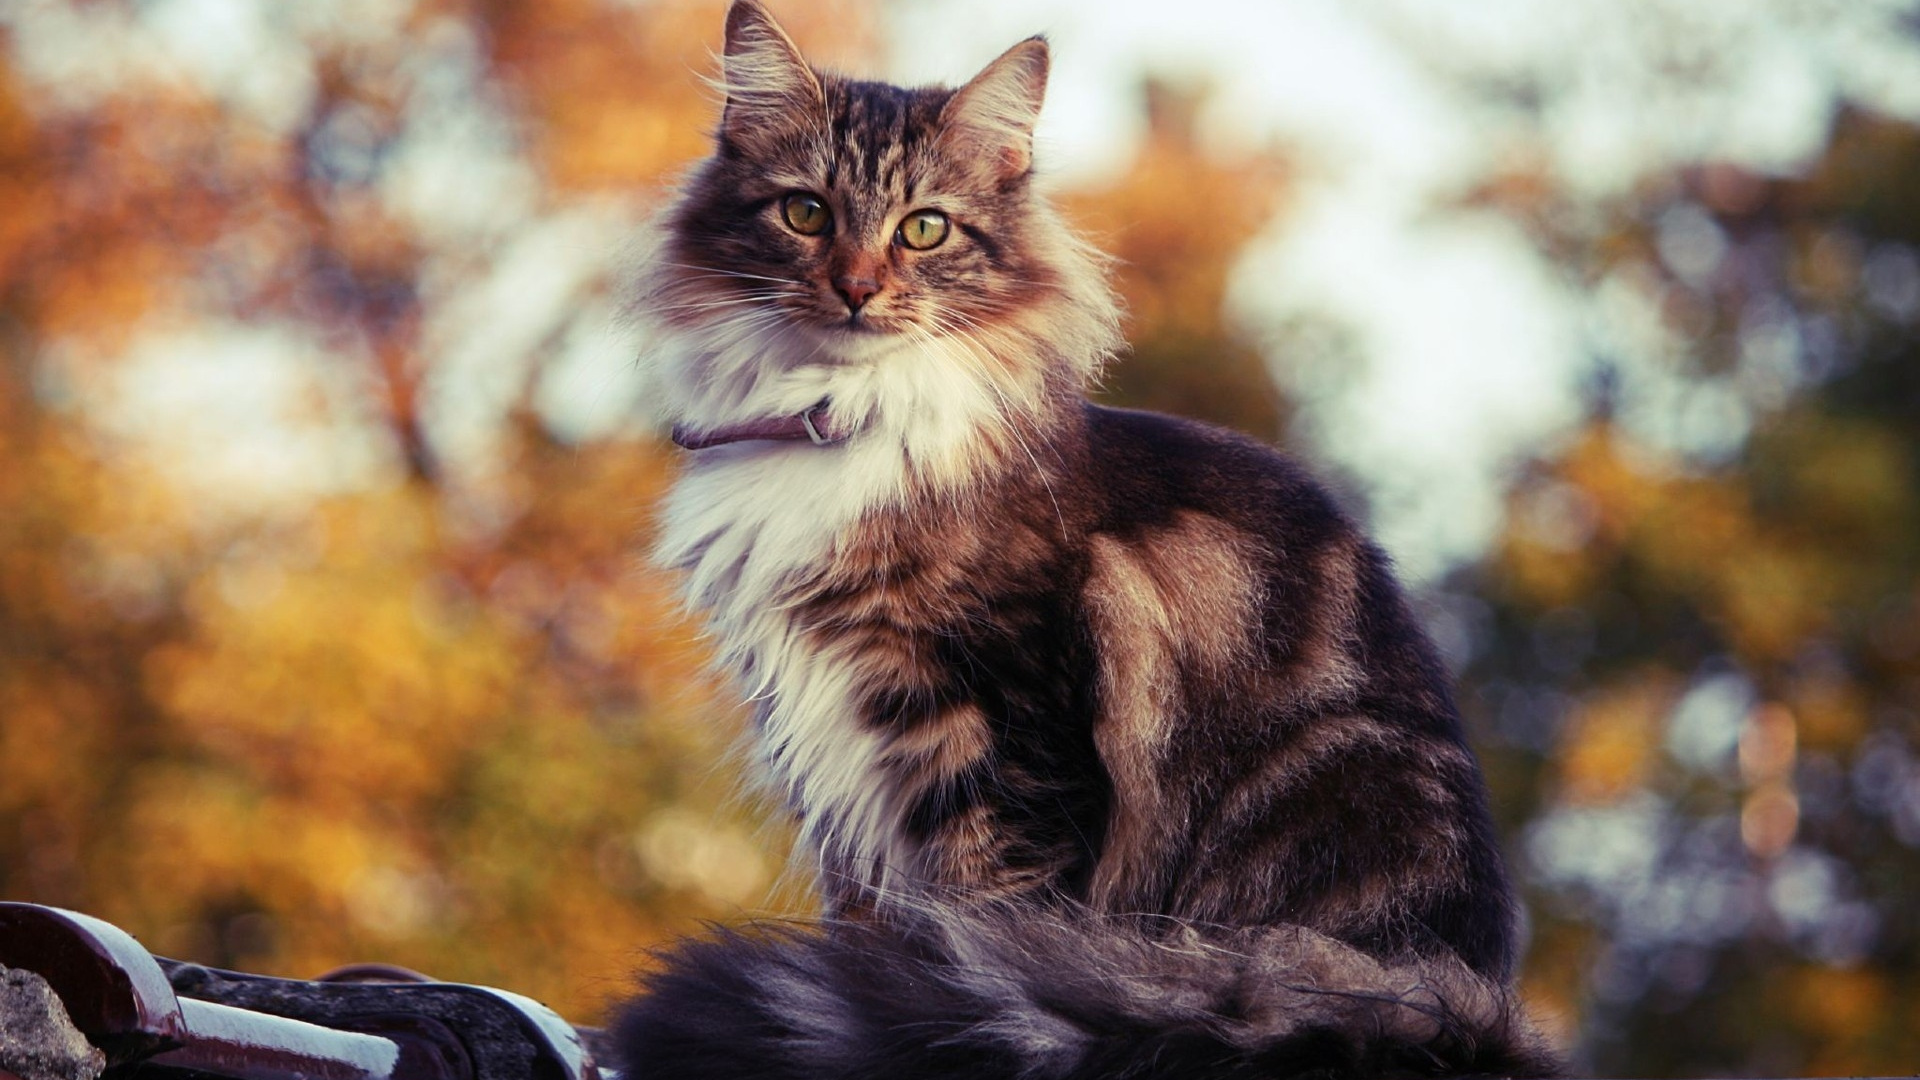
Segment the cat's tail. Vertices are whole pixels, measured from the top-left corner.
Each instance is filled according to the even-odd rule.
[[[663,952],[659,969],[645,978],[645,994],[627,1006],[616,1031],[627,1080],[879,1080],[1250,1080],[1254,1078],[1549,1077],[1560,1067],[1505,988],[1448,959],[1390,966],[1298,926],[1220,933],[1134,920],[1003,911],[996,913],[923,913],[906,925],[855,924],[728,931]]]

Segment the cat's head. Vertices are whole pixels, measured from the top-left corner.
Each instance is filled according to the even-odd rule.
[[[1018,43],[960,88],[907,88],[850,79],[813,69],[773,18],[754,0],[736,0],[727,16],[722,85],[726,101],[712,156],[697,168],[664,218],[642,304],[659,324],[719,340],[753,340],[766,365],[797,367],[960,364],[1009,400],[1067,383],[1077,392],[1115,345],[1115,310],[1100,259],[1065,227],[1033,186],[1033,129],[1042,104],[1050,60],[1046,42],[1037,37]],[[704,382],[726,381],[729,371],[703,372]]]

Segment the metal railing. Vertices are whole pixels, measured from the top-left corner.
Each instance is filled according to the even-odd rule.
[[[596,1032],[573,1028],[550,1010],[520,995],[492,988],[430,981],[413,973],[375,965],[343,970],[318,980],[288,980],[217,970],[155,957],[112,923],[40,904],[0,903],[0,967],[30,973],[47,988],[34,997],[35,980],[9,977],[7,1001],[19,1015],[0,1015],[0,1080],[82,1080],[138,1070],[143,1078],[227,1077],[236,1080],[619,1080],[617,1072],[597,1064],[589,1046]]]

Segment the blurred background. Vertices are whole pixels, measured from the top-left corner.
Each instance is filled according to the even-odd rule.
[[[1110,378],[1109,397],[1232,424],[1311,458],[1392,550],[1455,671],[1530,909],[1526,991],[1583,1070],[1618,1076],[1907,1074],[1920,1069],[1920,5],[1906,0],[1102,0],[774,0],[799,41],[825,63],[910,81],[963,79],[1016,39],[1046,30],[1057,52],[1041,158],[1070,214],[1119,257],[1135,352]],[[77,907],[128,927],[160,954],[290,976],[369,958],[524,991],[585,1022],[621,994],[645,947],[714,919],[808,910],[806,883],[783,875],[784,827],[734,792],[731,695],[703,674],[700,642],[640,553],[673,458],[639,420],[629,344],[609,327],[611,269],[672,176],[703,151],[723,5],[700,0],[0,0],[0,896]]]

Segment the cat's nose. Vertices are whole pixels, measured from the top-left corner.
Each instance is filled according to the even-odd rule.
[[[857,313],[880,288],[879,284],[876,280],[845,275],[834,280],[834,287],[846,303],[850,312]]]

